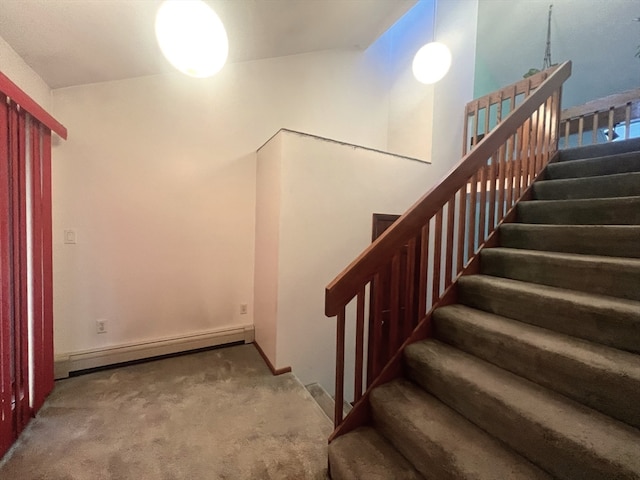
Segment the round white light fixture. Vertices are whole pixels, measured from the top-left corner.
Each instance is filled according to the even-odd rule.
[[[161,51],[170,63],[181,72],[194,77],[208,77],[217,73],[225,64],[228,53],[228,40],[225,28],[217,14],[206,4],[200,0],[166,0],[160,7],[156,16],[155,29],[156,35]]]
[[[426,84],[431,84],[437,82],[445,76],[451,66],[452,56],[447,46],[438,42],[432,42],[423,46],[416,54],[413,61],[412,67],[414,75],[419,82]]]

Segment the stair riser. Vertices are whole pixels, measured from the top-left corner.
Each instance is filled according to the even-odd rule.
[[[467,306],[566,334],[623,350],[640,353],[640,312],[634,312],[630,309],[622,310],[615,310],[572,302],[561,296],[545,297],[515,288],[507,288],[495,287],[469,281],[463,278],[459,283],[459,302]]]
[[[559,260],[542,257],[510,255],[488,249],[481,253],[481,270],[483,274],[586,292],[635,300],[640,300],[640,266],[632,264],[593,262],[583,261],[577,258]]]
[[[517,207],[517,222],[530,224],[581,225],[640,225],[640,197],[631,198],[592,200],[542,201],[534,201],[520,202]]]
[[[619,475],[615,478],[636,478],[633,471],[626,471],[622,464],[612,465],[610,460],[603,458],[589,448],[589,442],[577,441],[573,438],[560,434],[556,428],[540,422],[524,412],[536,408],[535,401],[525,410],[507,404],[449,368],[447,361],[436,356],[418,361],[407,355],[407,367],[409,376],[427,391],[483,429],[503,441],[516,451],[558,478],[567,480],[572,479],[611,480],[613,471]]]
[[[636,427],[640,427],[640,411],[637,407],[636,393],[640,391],[640,376],[637,371],[615,371],[582,362],[562,352],[547,350],[538,345],[527,342],[527,336],[506,335],[500,332],[490,331],[472,323],[456,318],[455,313],[444,309],[436,310],[434,317],[435,338],[480,358],[575,400],[581,403]]]
[[[634,153],[611,157],[605,157],[586,160],[580,160],[568,162],[559,162],[548,165],[545,175],[546,179],[557,179],[587,177],[634,172],[640,172],[640,154]]]
[[[534,198],[541,200],[562,200],[596,198],[604,198],[627,197],[636,196],[640,195],[640,173],[630,173],[626,174],[586,178],[542,181],[536,182],[533,187],[534,193]]]
[[[577,226],[573,227],[565,226],[554,227],[534,225],[504,224],[500,229],[500,245],[504,247],[533,250],[623,257],[640,258],[640,227],[629,226],[625,227],[613,226],[603,227],[597,226],[589,227]]]

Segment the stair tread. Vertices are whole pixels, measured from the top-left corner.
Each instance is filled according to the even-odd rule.
[[[562,288],[496,276],[479,274],[461,277],[460,283],[480,282],[514,290],[526,290],[532,292],[533,294],[546,297],[552,300],[563,300],[574,305],[579,304],[589,309],[599,309],[607,311],[615,311],[621,314],[634,315],[638,316],[638,321],[640,321],[640,302],[635,300],[625,299],[604,295],[600,295]]]
[[[561,200],[531,200],[519,202],[517,208],[519,222],[533,224],[561,224],[572,225],[576,224],[587,225],[597,224],[602,225],[635,225],[640,224],[640,196],[627,196],[622,197],[577,199]]]
[[[631,197],[640,195],[640,172],[630,172],[626,173],[618,173],[606,175],[572,178],[541,180],[536,181],[533,186],[535,197],[542,200],[557,199],[562,200],[566,199],[611,198]]]
[[[633,478],[640,475],[640,431],[500,368],[435,340],[426,340],[409,345],[405,350],[405,357],[413,376],[428,390],[438,389],[436,396],[462,414],[469,417],[482,428],[497,435],[518,451],[526,450],[529,455],[542,458],[562,458],[552,466],[557,471],[552,474],[583,468],[596,478],[606,478],[607,472],[618,471],[621,478]],[[439,381],[445,382],[446,389],[438,388]],[[467,392],[464,399],[459,394],[460,390]],[[502,412],[497,419],[493,412]],[[561,443],[566,449],[558,448]]]
[[[640,300],[640,259],[581,254],[496,247],[483,250],[481,254],[481,273],[504,277],[593,293],[636,300]]]
[[[578,159],[583,159],[601,157],[611,157],[632,152],[636,152],[640,150],[640,138],[634,138],[625,140],[601,144],[583,146],[564,149],[560,150],[559,162],[563,162]]]
[[[443,479],[461,479],[465,478],[488,479],[551,478],[542,471],[448,407],[407,380],[398,379],[372,390],[371,399],[375,424],[382,423],[381,430],[392,430],[389,436],[393,437],[393,430],[400,428],[403,433],[402,443],[396,447],[417,466],[416,467],[426,478]],[[491,462],[487,462],[487,458],[491,458]]]
[[[400,453],[395,450],[373,427],[361,427],[333,440],[329,446],[329,458],[332,480],[362,479],[371,480],[419,480],[423,478]]]
[[[604,156],[585,159],[581,159],[562,161],[549,164],[546,171],[547,178],[555,179],[566,178],[573,178],[602,175],[609,173],[614,173],[633,172],[640,171],[640,152],[630,152],[628,153],[611,156]]]
[[[496,247],[483,250],[483,253],[511,255],[523,257],[533,257],[555,259],[564,259],[576,262],[591,263],[597,263],[621,266],[632,266],[640,269],[640,259],[632,259],[625,257],[617,257],[597,255],[581,254],[566,252],[553,252],[536,250],[520,249],[516,249],[504,247]]]
[[[505,315],[518,320],[533,322],[539,326],[575,336],[592,340],[614,347],[636,352],[640,351],[640,302],[631,300],[583,292],[506,278],[480,274],[461,277],[459,284],[462,301],[472,307],[493,313]],[[528,304],[534,312],[522,309],[522,304]],[[545,315],[535,314],[541,308],[545,308]]]
[[[613,371],[616,375],[628,377],[640,382],[640,357],[637,355],[576,338],[560,333],[468,307],[457,304],[444,307],[437,310],[441,314],[450,312],[460,316],[459,321],[466,324],[500,333],[505,336],[512,337],[515,341],[528,343],[555,355],[570,356],[579,361],[595,368]]]
[[[529,324],[462,305],[456,304],[437,309],[434,315],[435,337],[445,342],[544,386],[552,389],[636,427],[640,427],[640,412],[637,408],[635,394],[640,391],[640,356]]]
[[[640,225],[571,225],[508,223],[500,225],[500,246],[510,248],[516,248],[596,255],[626,257],[640,257]],[[610,246],[615,244],[615,250]]]

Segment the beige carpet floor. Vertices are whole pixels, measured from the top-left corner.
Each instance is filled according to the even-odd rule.
[[[326,479],[327,455],[327,439],[332,429],[331,423],[294,374],[272,376],[253,345],[240,345],[93,373],[60,381],[38,415],[0,463],[0,480],[104,480],[295,479]]]

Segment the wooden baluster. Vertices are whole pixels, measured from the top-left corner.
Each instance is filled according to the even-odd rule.
[[[553,148],[552,152],[555,154],[559,147],[559,131],[560,126],[559,122],[560,106],[560,100],[561,94],[560,90],[556,90],[553,95],[552,99],[553,97],[551,112],[551,144]]]
[[[382,276],[379,272],[374,275],[373,283],[374,289],[372,324],[370,327],[369,335],[371,339],[369,343],[367,377],[367,388],[377,376],[381,368],[380,362],[380,358],[382,354],[382,328],[383,324],[382,311],[383,305]]]
[[[469,137],[468,126],[470,118],[469,105],[468,103],[465,107],[464,117],[463,134],[462,140],[463,142],[462,155],[464,156],[467,154],[468,150]]]
[[[478,126],[479,106],[479,102],[476,101],[474,104],[474,113],[472,129],[473,133],[472,140],[473,138],[473,144],[474,148],[477,144],[478,140]]]
[[[481,168],[479,172],[480,174],[480,184],[479,213],[478,236],[478,246],[482,245],[486,237],[486,224],[487,202],[487,164],[485,163]]]
[[[527,169],[525,175],[526,180],[525,185],[527,188],[530,183],[530,166],[535,147],[533,137],[534,139],[534,119],[536,114],[534,112],[526,122],[525,120],[525,137],[526,141],[522,145],[527,149],[523,153],[523,159],[526,159],[526,165]],[[532,87],[531,80],[527,84],[525,92],[525,98],[529,96]]]
[[[403,321],[403,328],[401,329],[402,343],[408,337],[415,326],[417,322],[417,316],[415,310],[415,296],[416,284],[415,280],[416,274],[416,259],[417,237],[413,237],[408,241],[405,271],[405,296],[404,301],[405,309],[405,313]]]
[[[514,203],[520,198],[521,186],[522,181],[523,183],[522,174],[522,166],[521,157],[523,138],[524,133],[523,130],[523,126],[519,127],[515,136],[514,149],[515,147],[514,156],[515,156],[514,163],[513,174],[515,179],[514,184],[514,192],[513,197]]]
[[[568,118],[565,122],[565,130],[564,147],[567,148],[568,148],[569,145],[570,129],[571,120],[569,119]]]
[[[485,109],[485,115],[484,130],[484,134],[486,137],[489,133],[490,129],[490,101],[491,100],[487,99]]]
[[[459,203],[458,226],[457,260],[457,267],[456,272],[460,273],[465,265],[465,249],[466,247],[465,242],[466,222],[467,186],[466,182],[459,191]]]
[[[614,112],[615,108],[612,106],[609,110],[608,123],[608,142],[612,142],[613,140],[614,126]]]
[[[337,327],[336,350],[336,373],[335,394],[334,423],[334,427],[338,427],[342,423],[343,417],[344,387],[344,372],[345,328],[345,307],[342,307],[337,316]]]
[[[498,158],[499,158],[498,171],[498,183],[497,187],[498,191],[498,215],[495,224],[492,222],[491,231],[493,231],[496,225],[503,219],[505,212],[505,187],[506,169],[507,167],[505,159],[507,144],[503,144],[500,148]]]
[[[515,160],[514,156],[515,150],[515,146],[517,134],[514,134],[510,139],[509,145],[509,149],[507,150],[506,157],[509,159],[506,163],[505,174],[506,190],[506,203],[505,214],[511,208],[513,204],[514,184],[514,174]]]
[[[499,155],[496,153],[491,157],[488,175],[489,187],[488,194],[489,198],[487,206],[488,210],[488,232],[492,231],[495,220],[496,198],[496,182],[498,174],[499,164]]]
[[[432,295],[432,307],[436,303],[440,296],[441,263],[442,249],[442,236],[443,214],[442,209],[439,209],[435,217],[434,234],[433,272]]]
[[[544,105],[544,126],[543,130],[544,146],[544,158],[541,170],[548,164],[552,150],[552,125],[551,121],[553,105],[553,96],[549,96],[547,100]]]
[[[522,176],[522,184],[520,188],[520,194],[529,187],[529,151],[530,149],[529,142],[531,126],[531,118],[528,118],[522,127],[522,143],[520,146],[520,168]]]
[[[453,280],[453,267],[454,245],[454,235],[455,213],[455,194],[447,204],[447,228],[446,237],[445,280],[444,289],[448,288],[451,284]]]
[[[470,192],[469,215],[469,227],[467,236],[468,244],[468,249],[467,258],[471,258],[475,252],[476,223],[476,214],[477,192],[478,172],[470,178]]]
[[[593,113],[592,138],[592,144],[597,144],[598,142],[597,134],[598,134],[599,113],[598,111],[597,111]]]
[[[631,114],[632,102],[628,102],[625,107],[625,134],[624,138],[629,140],[630,136],[630,128]]]
[[[537,138],[536,145],[537,143],[536,153],[537,151],[536,160],[535,171],[534,176],[537,177],[541,170],[545,160],[546,152],[546,147],[545,142],[544,133],[546,118],[546,111],[545,104],[543,104],[538,108],[537,131]]]
[[[578,146],[582,146],[583,141],[582,139],[583,135],[584,123],[584,117],[585,116],[581,115],[578,120]]]
[[[537,149],[537,135],[538,115],[538,111],[533,113],[531,120],[531,131],[529,139],[530,146],[529,149],[529,157],[528,162],[529,170],[528,174],[529,178],[529,185],[532,184],[535,178],[536,157]]]
[[[355,374],[354,397],[354,402],[359,401],[362,395],[363,387],[363,366],[364,334],[365,301],[365,288],[363,285],[357,295],[356,335],[355,356]]]
[[[427,312],[427,290],[428,268],[429,246],[429,219],[426,224],[422,226],[421,233],[420,260],[419,275],[419,287],[418,316],[420,320]]]
[[[392,258],[391,267],[390,294],[390,312],[389,319],[390,323],[388,331],[389,331],[389,338],[387,339],[389,348],[386,351],[386,355],[383,361],[385,365],[391,356],[392,356],[399,345],[398,341],[399,337],[399,327],[400,294],[400,276],[401,252],[397,252]]]

